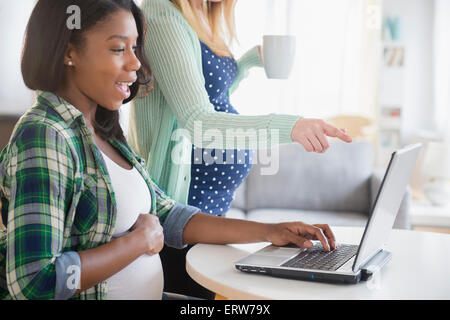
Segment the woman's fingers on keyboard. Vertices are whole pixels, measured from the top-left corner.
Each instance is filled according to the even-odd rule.
[[[279,241],[283,245],[287,245],[284,242],[288,241],[295,244],[300,247],[307,248],[311,248],[314,246],[310,240],[319,240],[326,251],[334,250],[336,247],[334,234],[332,232],[330,227],[325,224],[311,225],[300,222],[290,222],[286,223],[276,224],[273,226],[282,233],[277,235],[273,240],[268,240],[273,242],[271,243],[277,244]],[[281,234],[283,239],[278,239]]]
[[[330,249],[327,238],[325,236],[321,228],[318,227],[313,225],[306,225],[305,224],[307,233],[309,233],[312,237],[313,235],[314,240],[319,240],[326,251],[330,251]]]
[[[331,249],[334,250],[337,248],[336,239],[334,235],[334,234],[328,224],[314,224],[314,225],[322,230],[325,236],[326,236]]]

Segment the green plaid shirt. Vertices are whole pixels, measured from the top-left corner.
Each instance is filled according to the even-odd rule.
[[[37,102],[20,120],[16,126],[9,143],[0,155],[0,195],[2,216],[7,229],[0,232],[0,299],[53,299],[55,295],[55,259],[65,252],[90,249],[111,241],[116,217],[115,197],[106,166],[80,111],[54,94],[47,92],[38,92]],[[152,200],[151,214],[157,215],[162,224],[175,204],[174,200],[168,198],[149,176],[144,161],[137,156],[126,143],[111,139],[110,143],[138,170],[148,184]],[[75,299],[107,299],[107,285],[105,281],[71,298]]]

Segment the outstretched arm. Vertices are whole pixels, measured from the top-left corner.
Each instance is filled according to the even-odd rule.
[[[263,242],[267,241],[279,246],[287,245],[291,243],[304,248],[311,248],[312,244],[310,240],[319,240],[322,244],[325,250],[334,250],[336,247],[335,237],[328,225],[310,225],[299,222],[272,224],[261,223],[250,221],[217,217],[203,213],[196,213],[189,221],[186,225],[183,232],[183,242],[189,244],[202,243],[219,244],[240,243]]]

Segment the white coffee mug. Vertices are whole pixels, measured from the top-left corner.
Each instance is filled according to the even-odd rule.
[[[294,63],[295,58],[296,40],[295,36],[289,35],[263,35],[263,46],[262,50],[264,69],[267,77],[271,79],[288,79]]]

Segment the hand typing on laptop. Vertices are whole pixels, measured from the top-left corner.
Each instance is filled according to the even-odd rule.
[[[293,222],[289,223],[272,224],[271,228],[272,232],[268,235],[268,239],[273,245],[280,246],[285,246],[290,244],[294,244],[303,248],[313,248],[313,243],[309,240],[319,240],[326,251],[333,250],[337,248],[335,237],[330,227],[326,224],[319,224],[311,225],[300,222]]]

